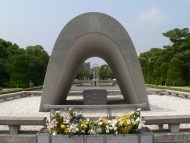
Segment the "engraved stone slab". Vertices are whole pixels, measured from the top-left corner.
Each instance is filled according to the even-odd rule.
[[[83,97],[84,105],[106,105],[107,101],[107,91],[102,89],[91,89],[89,90],[84,90],[83,93]]]

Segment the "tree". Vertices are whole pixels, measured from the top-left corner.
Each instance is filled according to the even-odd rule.
[[[10,69],[6,66],[8,66],[7,61],[4,59],[0,58],[0,86],[6,86],[7,82],[8,84],[9,77],[9,73],[8,69]]]
[[[113,79],[114,78],[111,68],[106,64],[102,65],[101,64],[98,74],[99,74],[99,78],[104,80],[107,79]]]
[[[43,83],[49,58],[49,56],[42,46],[36,45],[38,46],[31,46],[26,48],[22,54],[17,54],[13,56],[13,61],[11,65],[11,73],[10,77],[9,86],[13,87],[17,86],[22,87],[28,87],[29,85],[29,81],[32,80],[35,86],[42,85]]]
[[[15,55],[14,58],[14,62],[12,64],[10,81],[9,82],[9,86],[12,87],[25,87],[29,86],[27,85],[30,79],[29,76],[29,67],[28,63],[29,61],[28,56],[23,54],[24,55]]]
[[[187,38],[189,38],[189,33],[190,35],[189,30],[188,28],[178,29],[180,28],[176,28],[167,32],[163,33],[163,35],[169,38],[171,42],[173,42],[175,44],[185,41],[186,41]]]
[[[81,65],[78,70],[76,75],[75,78],[79,80],[89,79],[91,76],[90,71],[87,69],[83,67],[85,66]]]
[[[0,86],[5,86],[3,87],[7,86],[8,82],[9,82],[11,70],[11,66],[12,58],[14,54],[12,53],[15,53],[19,51],[20,51],[18,46],[16,44],[12,44],[11,42],[3,40],[4,39],[0,39]]]
[[[49,57],[48,53],[44,50],[42,46],[38,45],[34,46],[30,46],[25,49],[20,48],[17,44],[12,44],[11,42],[0,39],[0,86],[4,86],[6,87],[8,85],[12,87],[20,86],[23,87],[27,87],[30,79],[31,80],[33,81],[35,85],[42,85],[45,75]]]
[[[185,79],[187,84],[190,85],[190,50],[185,50],[185,51],[178,53],[176,56],[183,62],[184,74],[185,77],[183,78]]]
[[[167,77],[166,81],[167,85],[174,85],[181,86],[186,84],[183,76],[183,65],[182,61],[179,60],[179,58],[175,57],[173,58],[171,59],[173,60],[171,60],[169,68],[167,73]]]
[[[28,64],[29,68],[29,72],[28,75],[31,81],[32,80],[34,83],[34,85],[42,85],[43,83],[43,82],[45,75],[49,59],[49,57],[48,53],[44,50],[42,46],[38,45],[34,46],[30,46],[26,48],[26,55],[27,55],[29,60]]]
[[[161,85],[166,85],[167,72],[169,68],[169,63],[163,62],[160,67],[161,73],[160,82],[161,80]]]
[[[172,84],[179,85],[190,85],[190,32],[188,28],[178,29],[180,28],[175,28],[175,29],[168,31],[162,34],[166,37],[169,38],[172,43],[169,45],[163,46],[163,48],[153,48],[146,52],[140,54],[139,59],[142,69],[144,77],[146,83],[151,84],[159,84],[166,85],[164,84],[174,85]]]

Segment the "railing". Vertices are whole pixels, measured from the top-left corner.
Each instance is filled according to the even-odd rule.
[[[21,125],[26,125],[39,126],[39,125],[43,126],[46,119],[46,117],[21,117],[15,116],[17,117],[7,116],[0,116],[0,125],[8,125],[9,127],[9,134],[17,134],[21,131],[20,130]]]
[[[146,121],[145,124],[148,125],[158,125],[159,129],[159,131],[163,131],[164,130],[163,126],[164,124],[168,124],[168,128],[171,133],[178,133],[180,129],[180,124],[182,124],[186,123],[186,124],[190,123],[190,115],[166,115],[162,116],[144,116],[144,120]]]

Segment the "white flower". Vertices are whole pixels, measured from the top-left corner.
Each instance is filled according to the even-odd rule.
[[[131,122],[128,118],[127,120],[127,124],[131,124]]]
[[[109,127],[109,130],[113,130],[113,127]]]
[[[139,129],[141,129],[142,128],[144,124],[143,123],[139,123],[138,128]]]
[[[115,125],[114,128],[115,132],[117,129],[117,127]]]
[[[99,122],[98,125],[100,126],[104,123],[101,122]]]
[[[139,122],[140,120],[140,118],[139,117],[134,121]]]
[[[116,124],[118,122],[116,121],[118,120],[114,119],[113,118],[112,123]]]
[[[133,126],[134,124],[135,126],[136,122],[133,118],[131,122]]]
[[[57,135],[57,132],[55,131],[53,131],[52,135]]]
[[[51,126],[47,126],[48,131],[51,132]]]
[[[110,126],[106,125],[106,129],[109,129],[109,127]]]
[[[96,132],[101,133],[102,132],[101,128],[97,128]]]
[[[111,126],[114,127],[116,126],[117,122],[116,118],[115,120],[114,118],[111,122]]]
[[[59,114],[60,114],[60,111],[57,111],[54,113]]]
[[[109,133],[109,131],[110,130],[106,129],[106,133]]]
[[[130,111],[129,114],[131,115],[135,113],[134,111]]]
[[[95,135],[96,133],[97,132],[93,129],[92,129],[88,132],[91,134]]]
[[[141,108],[137,108],[138,113],[140,110],[141,112]]]

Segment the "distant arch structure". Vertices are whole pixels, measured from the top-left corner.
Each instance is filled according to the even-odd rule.
[[[46,111],[43,107],[44,104],[59,105],[65,104],[68,93],[72,85],[76,72],[79,67],[87,58],[94,57],[99,57],[105,60],[111,68],[115,75],[124,98],[128,104],[134,104],[147,103],[146,109],[149,109],[149,105],[147,97],[145,88],[144,81],[141,69],[134,46],[130,37],[124,27],[116,20],[110,16],[102,13],[91,12],[93,13],[86,13],[78,16],[71,20],[63,29],[59,35],[54,46],[49,62],[44,82],[40,108],[40,111]]]

